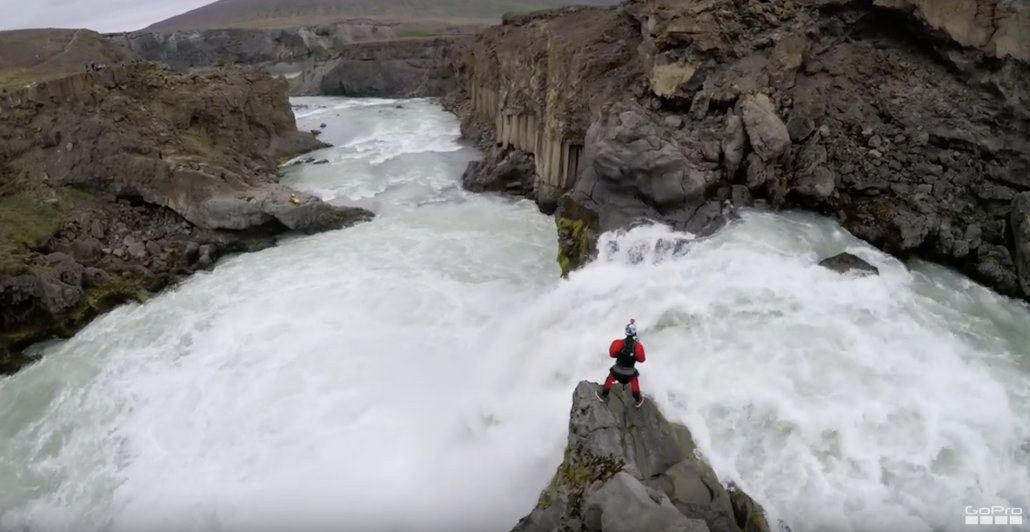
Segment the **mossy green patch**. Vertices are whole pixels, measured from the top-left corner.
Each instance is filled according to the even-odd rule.
[[[598,456],[583,448],[581,444],[567,446],[561,463],[547,488],[542,492],[538,501],[538,508],[545,509],[558,500],[564,499],[567,505],[566,514],[571,518],[582,519],[582,507],[586,490],[596,482],[605,482],[622,470],[625,464],[622,460],[609,456]]]
[[[42,190],[36,191],[31,190],[18,192],[0,198],[0,272],[12,269],[24,264],[30,255],[31,251],[45,245],[50,238],[61,229],[67,218],[70,209],[68,203],[61,200],[57,194],[48,194]]]
[[[743,491],[738,489],[734,489],[729,491],[731,505],[737,525],[745,532],[769,532],[769,526],[762,507]]]
[[[211,140],[201,131],[196,128],[191,128],[182,132],[182,137],[186,142],[190,148],[199,153],[213,158],[220,157],[222,154],[213,144]]]
[[[557,222],[557,228],[559,240],[559,247],[558,260],[563,278],[568,276],[571,271],[583,265],[587,258],[589,247],[587,225],[585,221],[564,217],[560,217]]]
[[[105,286],[86,289],[80,301],[58,321],[46,321],[38,320],[16,329],[6,331],[0,335],[0,375],[13,373],[32,360],[21,354],[22,350],[35,343],[54,337],[69,338],[98,316],[126,302],[141,302],[147,298],[147,291],[139,283],[118,279]]]
[[[106,286],[86,289],[81,300],[65,317],[58,326],[57,335],[68,338],[97,316],[127,302],[143,302],[147,297],[147,291],[137,282],[117,280]]]
[[[21,356],[2,345],[0,345],[0,375],[5,375],[12,374],[22,367],[24,363]]]
[[[38,81],[38,77],[31,72],[20,69],[7,69],[5,70],[0,70],[0,87],[7,88],[20,88]]]

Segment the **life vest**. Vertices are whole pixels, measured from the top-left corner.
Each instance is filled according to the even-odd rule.
[[[635,351],[636,341],[632,339],[624,339],[622,348],[615,357],[615,365],[621,368],[633,370],[636,362]]]

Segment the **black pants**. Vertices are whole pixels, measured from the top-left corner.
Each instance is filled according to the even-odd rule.
[[[615,381],[625,385],[629,385],[634,398],[638,401],[641,399],[639,384],[638,380],[639,372],[634,368],[626,368],[613,366],[604,384],[604,389],[603,393],[606,397]]]

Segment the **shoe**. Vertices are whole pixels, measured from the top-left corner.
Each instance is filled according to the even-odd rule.
[[[595,390],[595,395],[599,401],[603,403],[606,401],[602,394],[600,392],[596,392]]]
[[[642,397],[641,396],[640,400],[635,403],[635,408],[640,408],[644,403],[644,398]]]

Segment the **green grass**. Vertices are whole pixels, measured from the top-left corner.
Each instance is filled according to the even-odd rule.
[[[34,191],[24,191],[0,198],[0,271],[15,269],[23,265],[33,250],[45,245],[54,234],[59,231],[66,220],[69,212],[66,201],[58,200],[47,200],[44,194]]]
[[[38,81],[37,76],[30,72],[20,69],[8,69],[6,70],[0,70],[0,88],[19,88],[32,83]]]
[[[224,154],[216,148],[205,134],[194,127],[181,132],[182,137],[193,150],[208,157],[217,159],[224,158]]]

